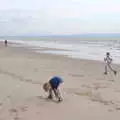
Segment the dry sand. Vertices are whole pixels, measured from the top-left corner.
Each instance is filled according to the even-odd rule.
[[[0,48],[0,120],[120,120],[120,75],[115,76],[111,73],[107,76],[103,75],[104,69],[104,64],[100,62],[87,60],[76,60],[67,58],[67,57],[33,53],[24,48],[17,48],[5,47],[1,45]],[[64,99],[63,102],[59,103],[45,99],[47,95],[42,88],[42,84],[48,80],[55,75],[59,75],[64,78],[64,83],[61,87],[62,95]],[[118,70],[120,69],[120,65],[113,65]]]

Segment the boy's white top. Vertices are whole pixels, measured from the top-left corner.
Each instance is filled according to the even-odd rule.
[[[106,56],[104,59],[105,62],[109,64],[112,62],[112,58],[110,56]]]

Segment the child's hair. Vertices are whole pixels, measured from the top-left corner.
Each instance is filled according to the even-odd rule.
[[[51,88],[51,86],[49,82],[47,82],[43,84],[43,89],[46,91],[44,92],[48,92]]]
[[[110,55],[109,51],[108,53],[107,51],[106,55]]]

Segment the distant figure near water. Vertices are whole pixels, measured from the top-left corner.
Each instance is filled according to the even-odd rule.
[[[4,41],[5,47],[7,47],[8,41],[6,40]]]
[[[112,68],[111,64],[113,60],[112,59],[110,56],[110,53],[108,52],[107,51],[106,56],[104,59],[105,63],[105,70],[104,74],[108,74],[108,67],[116,76],[117,72],[117,71]]]

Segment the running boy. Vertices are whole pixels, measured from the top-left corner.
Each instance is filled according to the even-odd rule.
[[[48,97],[49,99],[53,99],[53,95],[52,92],[54,92],[55,96],[58,100],[59,102],[62,101],[62,98],[60,94],[59,87],[62,82],[63,84],[63,81],[60,77],[56,76],[55,76],[52,78],[47,82],[43,85],[43,90],[44,88],[45,92],[49,92],[49,96]]]
[[[111,59],[110,54],[108,51],[106,54],[106,57],[104,58],[105,64],[105,70],[104,74],[108,74],[108,70],[107,72],[108,68],[116,75],[117,73],[117,71],[113,69],[111,65],[112,61],[112,57]]]

